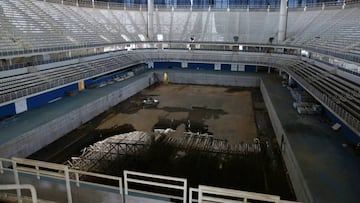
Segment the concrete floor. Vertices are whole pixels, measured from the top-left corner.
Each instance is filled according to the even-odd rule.
[[[323,203],[338,202],[355,203],[360,201],[360,156],[355,153],[352,149],[344,146],[347,142],[342,134],[331,129],[331,125],[323,121],[322,117],[317,116],[299,115],[292,107],[292,98],[289,91],[285,88],[281,86],[281,78],[274,76],[272,77],[263,77],[263,83],[270,89],[269,94],[270,97],[288,138],[293,151],[315,202]]]
[[[247,90],[241,91],[231,91],[227,88],[221,87],[214,87],[190,85],[161,85],[154,89],[147,89],[141,92],[141,97],[132,98],[130,102],[132,106],[138,106],[142,99],[140,98],[150,97],[157,98],[160,102],[156,108],[144,108],[132,113],[126,112],[112,113],[105,118],[97,128],[100,129],[110,129],[114,127],[129,124],[133,125],[135,129],[140,131],[151,132],[156,124],[160,121],[164,122],[173,120],[181,123],[178,127],[178,134],[185,130],[186,121],[190,120],[190,125],[199,125],[198,128],[206,128],[209,133],[213,134],[215,138],[225,139],[232,144],[243,142],[252,143],[257,134],[254,112],[252,106],[251,91]],[[196,132],[196,128],[192,131]]]
[[[182,132],[186,130],[187,120],[191,121],[190,131],[195,132],[206,132],[214,134],[214,138],[225,139],[232,144],[244,142],[253,143],[255,137],[260,136],[263,141],[267,141],[271,146],[259,154],[249,154],[245,156],[218,156],[205,152],[191,151],[183,158],[174,160],[177,149],[165,143],[153,144],[148,151],[136,157],[126,157],[106,166],[102,171],[113,175],[122,176],[122,169],[187,178],[194,187],[200,184],[210,185],[278,195],[285,199],[294,199],[294,195],[291,189],[289,181],[286,176],[286,170],[282,162],[261,95],[260,90],[255,88],[221,87],[214,87],[194,85],[178,85],[170,84],[149,88],[110,109],[62,138],[29,157],[33,159],[62,163],[71,157],[79,154],[81,149],[109,136],[126,132],[126,130],[141,130],[151,132],[153,128],[167,128],[172,127],[177,129],[177,133],[171,136],[183,136]],[[160,100],[158,107],[143,107],[141,101],[148,97],[152,97]],[[83,136],[80,142],[73,142]],[[103,137],[98,137],[99,133]],[[96,139],[91,139],[92,135]]]

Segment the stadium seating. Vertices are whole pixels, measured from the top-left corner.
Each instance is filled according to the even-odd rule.
[[[293,75],[298,76],[308,84],[308,88],[312,90],[311,92],[314,94],[330,107],[348,123],[359,129],[355,129],[360,131],[360,88],[359,86],[340,77],[330,73],[312,64],[303,61],[297,63],[288,65],[288,69]]]
[[[355,6],[343,9],[339,7],[333,8],[288,11],[289,15],[287,25],[287,39],[283,42],[277,42],[277,36],[279,13],[275,8],[270,11],[263,9],[249,11],[245,9],[233,10],[196,10],[190,11],[186,9],[155,9],[153,17],[153,39],[148,37],[147,14],[146,9],[132,8],[128,9],[120,8],[111,9],[104,5],[99,8],[94,9],[91,4],[81,1],[78,7],[75,1],[64,1],[64,4],[56,0],[47,1],[31,0],[1,0],[0,5],[0,56],[11,56],[11,52],[31,53],[41,53],[41,50],[68,50],[77,48],[100,47],[144,41],[172,41],[183,42],[185,46],[191,41],[198,42],[234,42],[234,36],[238,37],[238,43],[285,45],[292,47],[338,53],[343,55],[360,57],[360,8]],[[165,51],[146,51],[138,50],[114,55],[106,58],[32,72],[10,76],[0,76],[0,103],[6,102],[53,88],[116,70],[143,62],[174,60],[227,62],[231,61],[258,65],[270,65],[286,67],[305,80],[322,95],[329,99],[357,120],[360,119],[359,110],[359,89],[351,83],[329,73],[312,64],[290,59],[277,61],[273,57],[255,56],[244,57],[241,62],[234,53],[223,53],[214,60],[214,56],[205,52],[188,53],[184,50],[173,51],[169,49]],[[25,67],[16,64],[8,67],[0,67],[0,71]]]
[[[288,33],[288,38],[287,43],[308,47],[315,47],[327,50],[332,50],[352,54],[359,54],[360,38],[360,12],[359,8],[352,8],[350,9],[342,10],[338,9],[326,11],[290,12],[289,11]]]
[[[0,7],[1,34],[0,45],[0,51],[22,50],[82,45],[111,44],[129,41],[147,41],[147,10],[104,9],[72,6],[35,0],[3,0]],[[157,35],[162,35],[164,41],[189,41],[191,36],[197,41],[210,41],[233,42],[233,37],[238,35],[240,43],[268,43],[270,38],[276,39],[279,16],[277,12],[264,10],[247,12],[246,10],[234,11],[221,10],[212,12],[207,10],[189,12],[188,10],[180,9],[170,10],[154,10],[154,40],[157,40]],[[289,11],[287,39],[285,43],[292,45],[314,47],[322,49],[338,51],[351,54],[359,54],[360,48],[359,40],[360,26],[360,8],[355,8],[300,11]]]
[[[12,100],[43,91],[66,84],[69,84],[73,82],[107,73],[113,71],[122,69],[122,68],[141,63],[138,59],[126,54],[121,54],[96,60],[79,63],[71,65],[63,66],[25,74],[6,77],[0,77],[0,103]]]

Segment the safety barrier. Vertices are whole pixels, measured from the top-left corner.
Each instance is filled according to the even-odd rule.
[[[335,102],[340,98],[330,98],[326,95],[322,93],[318,89],[311,85],[304,79],[293,71],[289,69],[285,70],[298,82],[313,96],[319,100],[319,102],[328,107],[328,109],[334,113],[341,120],[349,126],[352,130],[358,134],[360,134],[360,120],[355,117],[338,104]]]
[[[263,202],[286,203],[294,203],[296,202],[280,200],[280,196],[269,195],[214,187],[204,186],[200,186],[197,188],[188,188],[187,179],[167,176],[129,171],[124,171],[124,179],[114,176],[76,170],[70,169],[64,165],[20,158],[5,159],[0,157],[0,190],[11,189],[17,190],[17,197],[19,201],[23,198],[20,189],[29,189],[33,198],[33,202],[37,202],[38,197],[45,200],[52,195],[48,196],[36,195],[41,192],[41,188],[37,191],[35,190],[36,180],[47,180],[53,178],[52,182],[56,182],[56,188],[61,188],[61,184],[65,181],[66,189],[66,202],[70,203],[80,201],[82,197],[78,194],[74,194],[74,188],[81,188],[83,184],[90,184],[97,190],[109,189],[118,191],[118,195],[116,199],[118,199],[120,203],[124,202],[125,196],[137,194],[143,197],[147,198],[151,197],[177,200],[186,203],[214,201],[218,202],[247,202],[247,200],[258,200]],[[105,180],[110,180],[118,182],[117,186],[103,184],[107,181],[95,182],[94,178],[101,178]],[[4,184],[6,174],[11,176],[15,179],[15,184]],[[34,185],[20,183],[23,177],[29,177],[33,178],[32,182]],[[91,180],[80,180],[84,176],[93,178]],[[157,190],[154,192],[148,192],[145,187]],[[189,194],[189,201],[187,201],[187,194]],[[51,193],[56,193],[56,190],[52,190]],[[92,195],[87,192],[87,196]],[[239,199],[234,201],[234,197]],[[124,180],[124,188],[122,181]]]
[[[154,195],[169,198],[180,200],[181,200],[185,203],[187,202],[187,180],[183,178],[177,178],[166,176],[160,175],[156,175],[143,173],[128,171],[124,170],[124,187],[125,195],[129,195],[129,191],[142,193],[143,194]],[[167,194],[162,194],[150,192],[141,191],[133,189],[129,190],[129,184],[131,183],[135,183],[143,185],[147,185],[159,188],[165,188],[183,192],[182,193],[182,196],[171,195]],[[158,190],[156,191],[162,191],[160,190],[162,189]]]
[[[15,185],[21,185],[21,179],[30,175],[35,176],[34,185],[36,180],[51,180],[51,182],[57,182],[57,186],[63,185],[63,182],[65,182],[66,194],[66,202],[72,203],[74,199],[72,193],[75,191],[71,188],[91,187],[89,186],[96,188],[100,190],[109,190],[118,191],[118,198],[120,203],[124,202],[123,201],[123,185],[121,177],[111,176],[103,174],[88,172],[70,169],[65,165],[57,164],[46,162],[26,159],[20,158],[16,158],[8,159],[0,158],[0,176],[13,173],[14,181]],[[17,198],[21,200],[22,196],[21,192],[18,188],[17,193]],[[103,182],[111,182],[109,181],[117,182],[117,186],[106,184]],[[5,166],[13,166],[9,168]],[[45,199],[47,197],[40,197]]]
[[[22,185],[16,184],[6,184],[4,185],[0,185],[0,191],[3,190],[17,190],[17,191],[22,189],[26,189],[30,190],[31,194],[32,203],[37,203],[38,201],[36,190],[34,186],[27,184],[20,184]]]

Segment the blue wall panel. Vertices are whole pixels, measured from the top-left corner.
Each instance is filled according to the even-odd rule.
[[[92,79],[86,79],[88,80],[84,80],[84,84],[86,88],[87,85],[91,85],[93,81]]]
[[[256,72],[256,66],[254,65],[245,65],[245,72]]]
[[[189,69],[202,70],[214,70],[214,66],[215,68],[214,64],[202,63],[188,63],[188,67]]]
[[[231,71],[231,64],[221,64],[221,71]]]
[[[360,137],[356,134],[348,127],[342,122],[334,115],[329,111],[325,108],[323,108],[324,110],[324,114],[333,122],[335,122],[341,124],[340,132],[351,144],[356,145],[358,143],[360,143]]]
[[[154,62],[154,68],[160,69],[169,68],[181,68],[181,62]]]
[[[2,119],[16,114],[15,105],[14,103],[10,103],[12,104],[8,104],[0,107],[0,119]]]
[[[75,84],[64,87],[48,92],[32,97],[28,98],[27,101],[28,110],[30,110],[41,106],[46,104],[50,101],[60,97],[64,97],[66,92],[73,90],[77,90],[78,89],[78,85],[77,83]]]

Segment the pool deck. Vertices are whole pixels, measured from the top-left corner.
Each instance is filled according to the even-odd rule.
[[[304,115],[299,115],[292,107],[293,100],[288,89],[281,86],[281,79],[278,77],[271,76],[269,77],[264,77],[263,81],[268,90],[269,95],[283,127],[304,178],[312,195],[314,202],[328,203],[333,202],[343,202],[352,203],[359,202],[360,198],[360,156],[355,154],[353,150],[342,145],[347,143],[344,137],[339,132],[332,130],[330,124],[323,123],[318,116]]]
[[[321,203],[339,202],[354,203],[359,202],[360,198],[360,156],[356,154],[352,149],[343,146],[346,142],[345,138],[338,132],[332,130],[330,125],[323,122],[316,116],[299,115],[292,107],[292,99],[289,90],[281,86],[281,79],[275,75],[267,77],[263,77],[263,81],[268,90],[269,95],[283,127],[304,178],[312,195],[314,202]],[[41,125],[89,102],[95,99],[108,94],[117,89],[134,80],[141,79],[142,75],[139,75],[125,81],[106,86],[98,89],[86,90],[73,97],[68,97],[36,109],[17,115],[10,119],[0,122],[0,146],[21,135],[25,132]]]
[[[131,78],[102,87],[80,91],[77,95],[69,97],[65,97],[59,100],[29,111],[27,111],[0,122],[0,146],[19,136],[28,131],[44,124],[51,120],[64,115],[98,98],[105,96],[118,89],[123,87],[132,82],[147,76],[148,72],[135,76]],[[0,153],[0,157],[2,156]]]

